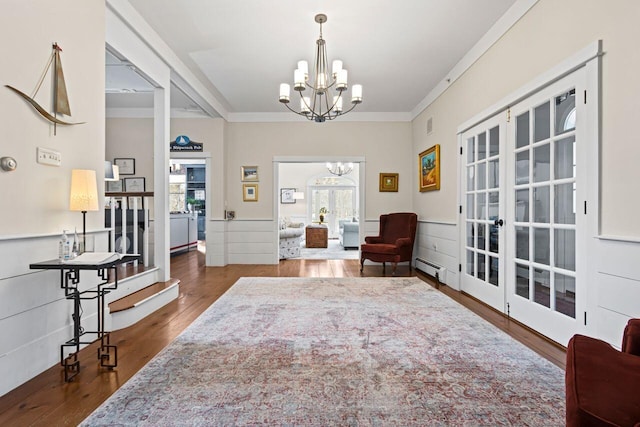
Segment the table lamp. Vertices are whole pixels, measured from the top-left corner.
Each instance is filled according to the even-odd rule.
[[[72,211],[81,211],[83,215],[83,252],[86,247],[86,211],[99,211],[99,205],[96,174],[95,170],[88,170],[74,169],[72,171],[70,197],[69,208]]]

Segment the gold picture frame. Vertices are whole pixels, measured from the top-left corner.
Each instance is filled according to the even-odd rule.
[[[258,166],[241,166],[241,181],[244,182],[255,182],[259,181],[258,172]]]
[[[246,202],[257,202],[258,200],[258,184],[243,184],[243,201]]]
[[[398,185],[399,173],[379,173],[379,192],[398,192]]]
[[[419,177],[419,188],[420,192],[439,190],[440,188],[440,145],[437,144],[419,154],[419,163],[418,167]]]

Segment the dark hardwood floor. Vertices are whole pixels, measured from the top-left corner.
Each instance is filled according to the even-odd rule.
[[[260,276],[293,277],[366,277],[379,276],[383,273],[380,265],[366,266],[361,275],[358,260],[285,260],[276,265],[231,265],[224,267],[204,267],[204,254],[194,251],[171,258],[171,276],[181,280],[179,298],[132,326],[112,333],[112,342],[118,346],[118,367],[111,371],[99,367],[96,357],[97,348],[94,344],[80,351],[81,371],[72,382],[65,384],[61,367],[57,364],[33,379],[0,398],[0,426],[50,426],[77,425],[169,343],[241,277]],[[565,363],[565,350],[473,299],[446,286],[437,286],[433,279],[414,270],[410,271],[407,265],[399,265],[396,276],[417,276],[495,325],[557,365],[564,369]]]

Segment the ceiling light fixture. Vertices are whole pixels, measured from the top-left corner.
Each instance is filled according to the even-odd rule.
[[[347,89],[347,70],[342,68],[342,60],[333,60],[331,72],[328,69],[328,65],[325,41],[322,37],[322,24],[327,21],[327,16],[323,14],[317,14],[314,21],[320,24],[320,34],[317,43],[314,69],[315,75],[310,79],[307,61],[302,60],[298,62],[298,67],[294,72],[294,90],[300,94],[300,112],[295,110],[289,106],[290,98],[290,85],[286,83],[280,84],[280,92],[279,101],[285,105],[289,110],[310,120],[320,123],[334,119],[349,112],[362,102],[362,85],[356,84],[351,87],[351,108],[345,111],[343,109],[343,94]],[[311,96],[302,96],[307,87],[311,89]],[[330,91],[331,87],[337,92],[334,96]]]
[[[344,163],[340,162],[334,163],[327,162],[326,165],[327,168],[330,173],[340,176],[350,174],[353,170],[353,163]]]

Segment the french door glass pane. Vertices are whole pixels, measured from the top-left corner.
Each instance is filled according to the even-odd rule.
[[[484,281],[485,279],[486,263],[485,259],[485,255],[481,253],[477,253],[477,263],[478,269],[477,274],[477,278]]]
[[[516,117],[516,148],[521,148],[529,145],[529,113],[528,111]]]
[[[491,157],[495,156],[499,154],[499,126],[497,126],[489,130],[489,156]]]
[[[489,163],[488,186],[488,188],[492,189],[494,188],[498,188],[499,184],[499,160],[490,160]]]
[[[522,190],[516,190],[515,219],[516,222],[529,222],[529,189],[524,189]]]
[[[571,89],[571,90],[555,98],[555,134],[557,135],[575,129],[575,89]]]
[[[529,267],[521,264],[516,264],[516,271],[515,275],[516,287],[516,294],[524,298],[529,299],[530,294],[529,277]]]
[[[534,113],[534,142],[538,142],[550,138],[550,102],[545,102],[545,103],[535,108]]]
[[[550,180],[550,144],[544,144],[546,145],[539,146],[534,149],[533,176],[533,182],[542,182]]]
[[[544,306],[550,308],[550,275],[549,271],[536,268],[534,270],[534,302],[535,302]]]
[[[575,278],[567,275],[557,273],[554,275],[555,283],[555,310],[570,317],[575,319],[576,306],[575,295]]]
[[[550,265],[550,234],[549,229],[538,228],[534,228],[534,261],[539,264]]]
[[[495,286],[498,286],[499,268],[499,259],[496,257],[489,256],[489,275],[488,279],[489,283],[490,283]]]
[[[530,165],[529,156],[529,152],[527,149],[526,151],[522,151],[516,154],[516,180],[515,184],[517,185],[529,183],[529,169]]]
[[[564,184],[556,185],[554,191],[554,219],[557,224],[575,224],[575,183]]]
[[[485,220],[486,218],[486,193],[479,193],[477,196],[477,219]]]
[[[576,264],[575,253],[575,230],[571,229],[556,229],[555,231],[554,242],[555,266],[566,270],[575,271]]]
[[[529,227],[524,227],[518,226],[515,227],[516,249],[516,258],[523,260],[529,260]]]
[[[562,139],[555,142],[555,163],[554,178],[557,179],[571,178],[575,177],[575,160],[574,156],[575,142],[575,136]]]
[[[477,248],[481,250],[485,250],[486,248],[486,225],[482,223],[478,223],[477,225],[478,231],[478,235]]]
[[[550,220],[550,186],[544,186],[542,187],[535,187],[533,190],[533,206],[534,222],[539,223],[548,223]]]
[[[472,137],[467,139],[467,163],[473,163],[475,160],[475,139],[476,138]]]
[[[483,162],[477,165],[477,188],[478,190],[482,190],[486,188],[486,164],[487,163]]]
[[[474,252],[470,250],[467,250],[467,258],[466,256],[467,262],[467,274],[472,275],[470,276],[475,276],[475,265],[474,261],[475,259]]]
[[[467,219],[474,219],[475,205],[475,198],[474,194],[468,194],[467,197]]]
[[[474,166],[471,166],[467,167],[467,187],[468,191],[473,191],[475,188],[475,168]]]
[[[486,133],[483,132],[483,133],[477,135],[478,146],[477,157],[478,160],[482,160],[486,158]]]
[[[474,223],[472,222],[467,222],[466,226],[467,232],[466,230],[466,235],[467,239],[466,246],[470,247],[474,247],[475,245],[474,239],[475,237]]]

